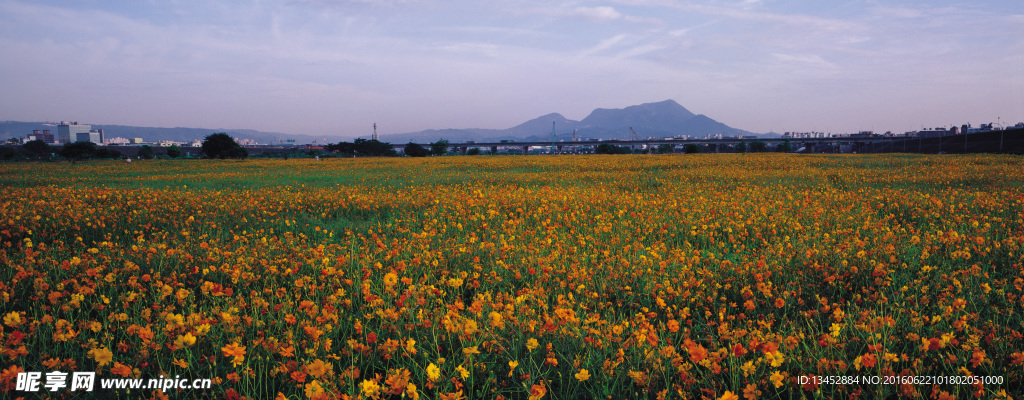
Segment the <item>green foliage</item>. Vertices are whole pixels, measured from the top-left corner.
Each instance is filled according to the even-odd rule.
[[[167,150],[167,155],[171,158],[177,158],[181,156],[182,152],[182,150],[176,145],[171,145]]]
[[[481,152],[479,148],[472,148],[467,151],[467,155],[477,155],[481,154]]]
[[[747,140],[741,140],[736,147],[737,152],[746,153],[748,150],[748,145],[746,141]]]
[[[35,155],[39,156],[48,154],[52,152],[49,144],[42,140],[34,140],[26,143],[22,146],[24,150]]]
[[[618,146],[608,143],[601,143],[595,148],[594,153],[597,154],[628,154],[632,152],[628,147],[624,146]]]
[[[5,160],[12,160],[18,157],[18,152],[13,148],[6,146],[0,146],[0,159]]]
[[[148,145],[142,145],[139,149],[137,157],[141,159],[150,159],[154,158],[154,151],[152,147]]]
[[[405,147],[405,154],[411,157],[424,157],[430,154],[429,150],[419,144],[410,142]]]
[[[215,133],[207,136],[202,144],[202,154],[209,158],[236,158],[243,159],[248,157],[248,150],[236,143],[232,137],[225,133]]]
[[[671,153],[674,152],[674,146],[666,143],[667,144],[660,144],[657,148],[658,153],[663,154]]]
[[[792,151],[793,150],[792,145],[790,142],[790,140],[786,139],[783,143],[777,146],[776,151],[778,152],[782,152],[787,153]]]
[[[752,152],[763,152],[767,151],[767,145],[764,141],[758,140],[754,140],[750,145],[749,151]]]
[[[325,147],[329,151],[334,151],[347,156],[371,156],[375,157],[384,156],[393,156],[397,155],[390,143],[378,141],[378,140],[358,138],[354,142],[340,142],[336,144],[330,144]]]
[[[684,152],[687,154],[693,154],[700,153],[701,151],[701,146],[693,143],[689,143],[684,146]]]
[[[74,160],[81,160],[95,157],[97,149],[96,144],[91,142],[75,142],[64,145],[60,153],[61,156],[67,159]]]
[[[431,149],[430,150],[431,154],[436,155],[443,155],[447,153],[449,146],[449,142],[445,139],[441,139],[437,141],[430,144]]]

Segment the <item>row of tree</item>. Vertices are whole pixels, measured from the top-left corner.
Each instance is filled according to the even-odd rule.
[[[22,145],[22,151],[29,157],[41,157],[53,155],[58,155],[65,159],[75,161],[89,159],[118,159],[126,157],[121,151],[99,146],[92,142],[77,142],[65,144],[57,151],[49,144],[41,140],[33,140]],[[207,136],[202,144],[201,154],[209,158],[244,158],[248,157],[248,151],[225,133],[216,133]],[[135,157],[142,159],[150,159],[156,157],[154,149],[148,145],[141,145]],[[166,155],[171,158],[181,157],[184,152],[176,144],[167,148]],[[0,158],[12,159],[18,156],[13,149],[1,150]]]
[[[326,145],[326,150],[339,153],[344,156],[398,156],[391,143],[359,138],[351,142],[342,142]],[[249,152],[226,133],[214,133],[206,137],[202,144],[201,154],[205,157],[222,159],[229,158],[248,158]],[[124,158],[120,151],[99,147],[93,142],[77,142],[64,145],[59,152],[60,156],[66,159],[75,160],[98,158]],[[413,157],[421,157],[447,154],[450,144],[447,140],[442,139],[430,144],[429,148],[410,142],[405,147],[405,155]],[[22,145],[24,151],[30,155],[39,156],[53,154],[50,145],[41,140],[33,140]],[[608,143],[602,143],[595,147],[595,154],[627,154],[641,151],[626,146],[619,146]],[[749,143],[742,139],[735,147],[736,152],[764,152],[768,150],[767,144],[759,139]],[[136,157],[145,159],[155,157],[152,147],[143,144]],[[702,146],[688,142],[683,149],[686,154],[701,153]],[[167,148],[167,155],[172,158],[179,158],[183,151],[175,145]],[[676,150],[673,144],[661,144],[655,149],[659,153],[671,153]],[[787,152],[792,151],[792,146],[788,140],[776,147],[776,151]],[[472,155],[480,154],[479,149],[473,148],[466,153]],[[11,154],[0,154],[0,158],[11,159]],[[496,153],[496,148],[492,147],[491,153]]]

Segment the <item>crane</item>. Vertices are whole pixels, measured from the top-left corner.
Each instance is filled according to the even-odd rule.
[[[639,141],[640,139],[638,136],[638,135],[635,130],[631,127],[629,127],[630,130],[632,134],[633,140]]]

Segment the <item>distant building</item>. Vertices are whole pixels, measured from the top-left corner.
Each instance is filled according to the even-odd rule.
[[[957,128],[955,127],[948,129],[941,127],[935,128],[926,128],[916,132],[916,136],[922,138],[941,137],[955,135],[958,133]]]
[[[98,130],[89,130],[85,132],[78,132],[76,135],[76,142],[91,142],[100,145],[104,144],[104,133],[102,129]]]
[[[132,144],[143,144],[144,142],[142,138],[134,138],[129,142]]]
[[[973,128],[970,124],[966,124],[961,127],[961,133],[966,134],[981,133],[986,132],[990,132],[994,130],[992,122],[987,124],[981,124],[981,126],[977,128]]]
[[[126,138],[120,137],[115,137],[117,138],[113,138],[106,140],[107,145],[108,144],[117,145],[125,145],[130,143],[130,140]]]
[[[47,143],[54,143],[54,136],[50,130],[33,130],[33,133],[27,137],[27,141],[41,140]]]
[[[83,133],[89,134],[92,125],[79,124],[78,122],[70,122],[62,121],[58,126],[58,137],[59,143],[67,144],[78,141],[78,134]]]

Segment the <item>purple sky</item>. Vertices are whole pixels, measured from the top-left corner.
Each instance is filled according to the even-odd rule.
[[[332,0],[200,1],[0,0],[0,120],[39,121],[77,120],[83,123],[172,127],[243,128],[290,133],[350,137],[367,135],[375,122],[384,134],[439,128],[506,128],[552,111],[580,120],[595,108],[616,108],[668,99],[734,127],[751,131],[904,131],[930,127],[999,122],[1010,125],[1024,120],[1024,1],[989,1],[643,0],[594,1]]]

